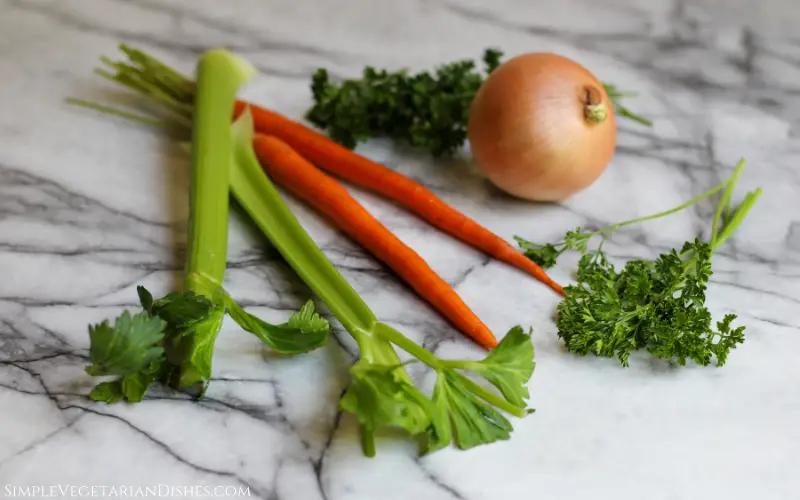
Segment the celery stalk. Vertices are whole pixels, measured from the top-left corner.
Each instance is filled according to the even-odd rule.
[[[244,311],[222,287],[226,265],[229,205],[229,170],[232,154],[230,119],[239,87],[256,73],[253,67],[236,55],[217,48],[206,53],[198,60],[197,71],[198,82],[193,94],[193,122],[188,120],[181,124],[192,124],[192,135],[188,253],[183,290],[155,300],[143,286],[137,289],[144,312],[132,316],[126,311],[112,325],[106,322],[90,327],[90,366],[85,370],[93,376],[118,375],[120,379],[100,384],[91,392],[92,399],[108,402],[123,401],[140,402],[151,384],[158,381],[179,389],[190,389],[198,395],[203,394],[211,377],[214,346],[226,312],[245,330],[253,334],[272,349],[285,354],[297,354],[317,348],[325,343],[329,324],[314,312],[313,304],[309,302],[283,325],[271,325]],[[85,102],[77,103],[136,120],[142,117]],[[158,89],[153,92],[163,104],[169,95]],[[161,81],[174,82],[166,71]]]
[[[165,345],[166,359],[181,367],[169,377],[173,387],[183,388],[201,384],[201,394],[205,389],[205,384],[210,377],[213,347],[222,325],[225,309],[213,284],[221,287],[226,266],[229,205],[229,169],[231,150],[231,127],[229,118],[233,112],[237,91],[256,71],[242,58],[217,48],[202,55],[197,63],[197,84],[192,134],[191,169],[189,201],[188,255],[185,276],[185,288],[210,300],[214,305],[210,312],[180,334],[168,337]]]
[[[229,202],[229,169],[231,149],[231,118],[238,88],[255,74],[255,69],[242,58],[218,48],[202,55],[197,65],[197,85],[192,136],[192,162],[190,188],[190,210],[188,252],[186,271],[187,286],[211,299],[211,291],[201,284],[192,280],[193,273],[200,273],[221,285],[226,267]]]
[[[353,288],[340,275],[302,227],[261,168],[252,148],[253,124],[249,110],[242,114],[234,125],[234,159],[230,174],[230,185],[233,195],[254,222],[285,258],[292,268],[328,306],[347,330],[357,335],[367,335],[377,320],[372,312]]]

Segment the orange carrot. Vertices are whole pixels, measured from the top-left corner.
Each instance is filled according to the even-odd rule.
[[[249,104],[256,128],[258,132],[275,136],[285,142],[301,155],[321,168],[339,177],[398,202],[434,226],[497,259],[522,269],[563,296],[563,288],[551,279],[541,267],[526,257],[507,242],[450,206],[426,188],[407,177],[344,147],[312,129],[269,110]],[[239,101],[236,107],[237,116],[248,103]]]
[[[407,283],[422,297],[461,331],[485,348],[490,349],[497,345],[497,340],[491,331],[463,301],[450,285],[435,272],[420,255],[406,245],[376,219],[338,182],[317,168],[281,139],[263,134],[256,134],[253,145],[262,166],[271,179],[311,205],[343,231],[363,246],[389,267]]]

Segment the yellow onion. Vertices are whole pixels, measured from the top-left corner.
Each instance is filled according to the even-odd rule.
[[[554,201],[561,200],[591,185],[605,170],[614,154],[617,131],[613,106],[602,84],[584,67],[572,60],[552,53],[531,53],[512,58],[493,71],[478,91],[471,107],[468,125],[468,140],[477,164],[492,183],[502,190],[517,197],[540,201]]]

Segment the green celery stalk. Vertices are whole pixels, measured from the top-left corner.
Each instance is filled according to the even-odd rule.
[[[192,131],[191,169],[189,199],[188,255],[185,276],[185,288],[210,300],[214,305],[209,314],[179,334],[166,339],[165,348],[167,359],[181,368],[170,376],[172,385],[180,389],[202,383],[200,393],[204,392],[205,384],[210,377],[213,347],[222,325],[225,309],[215,291],[214,284],[221,288],[226,266],[229,204],[228,189],[230,146],[230,123],[226,118],[232,114],[238,88],[256,73],[254,68],[237,56],[221,49],[209,51],[202,55],[197,66],[197,84],[194,119]],[[207,278],[200,281],[199,276]]]
[[[155,300],[143,286],[137,289],[144,312],[132,316],[126,310],[112,325],[106,322],[90,327],[90,366],[85,370],[94,376],[117,375],[119,379],[99,384],[90,396],[99,401],[140,401],[152,383],[159,381],[178,389],[191,389],[199,395],[203,394],[211,377],[213,349],[227,309],[236,322],[279,353],[294,354],[308,351],[324,344],[328,330],[328,323],[313,312],[313,305],[307,304],[284,325],[271,325],[245,312],[227,293],[222,286],[226,266],[229,204],[229,183],[232,148],[230,116],[233,112],[238,88],[256,72],[244,59],[218,48],[204,53],[197,63],[198,82],[193,97],[193,110],[192,135],[188,253],[183,290]]]
[[[198,64],[194,119],[192,131],[192,162],[189,199],[190,207],[187,270],[187,286],[210,298],[213,294],[202,285],[192,280],[193,273],[202,274],[221,285],[226,267],[229,202],[229,170],[231,146],[231,127],[229,118],[232,114],[238,88],[257,72],[244,60],[219,48],[203,54]]]
[[[230,187],[234,196],[256,225],[274,245],[292,268],[327,305],[347,330],[356,335],[367,335],[377,321],[375,316],[357,293],[340,275],[305,231],[261,168],[252,148],[253,123],[250,113],[246,111],[233,126],[236,139],[234,143],[234,156],[236,160],[230,170]]]

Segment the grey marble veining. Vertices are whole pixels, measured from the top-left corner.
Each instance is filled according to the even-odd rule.
[[[248,487],[252,497],[273,500],[468,499],[794,499],[800,497],[800,362],[800,196],[800,7],[792,0],[736,1],[708,0],[492,0],[272,0],[268,1],[164,0],[0,0],[0,329],[0,496],[9,485],[196,485]],[[320,351],[292,359],[274,358],[229,321],[219,338],[209,396],[198,403],[166,390],[153,390],[141,405],[95,405],[86,396],[93,382],[82,370],[87,363],[88,325],[135,305],[137,283],[163,293],[179,282],[185,235],[187,164],[184,152],[154,131],[64,105],[63,97],[130,99],[91,75],[99,55],[114,55],[119,41],[139,45],[188,72],[201,51],[219,44],[239,51],[257,65],[262,74],[246,90],[248,98],[299,119],[310,104],[309,76],[320,65],[336,76],[355,76],[365,64],[421,69],[459,58],[478,58],[485,46],[499,46],[509,55],[530,51],[555,51],[584,63],[601,79],[641,92],[629,105],[656,122],[652,130],[621,121],[618,151],[608,171],[592,188],[560,205],[533,205],[501,196],[464,163],[435,161],[376,140],[358,150],[425,183],[446,200],[507,239],[516,233],[538,241],[554,240],[570,227],[619,221],[673,207],[727,177],[740,157],[748,159],[739,194],[760,185],[766,192],[735,237],[716,255],[709,301],[715,316],[734,311],[747,326],[747,339],[723,369],[672,366],[635,355],[628,370],[612,360],[574,357],[563,350],[552,317],[558,299],[539,283],[450,239],[392,204],[354,188],[358,198],[453,285],[479,316],[499,335],[515,324],[533,325],[538,366],[530,384],[535,415],[516,421],[512,440],[464,452],[448,449],[419,460],[408,441],[381,438],[376,459],[363,458],[353,420],[336,409],[356,350],[344,331]],[[380,317],[444,357],[481,354],[377,262],[298,201],[289,199],[305,226]],[[309,292],[239,214],[233,214],[226,287],[252,311],[278,322],[308,298]],[[707,230],[714,205],[703,202],[685,212],[619,233],[607,245],[614,257],[652,256]],[[571,280],[576,259],[564,259],[551,274],[562,283]]]

